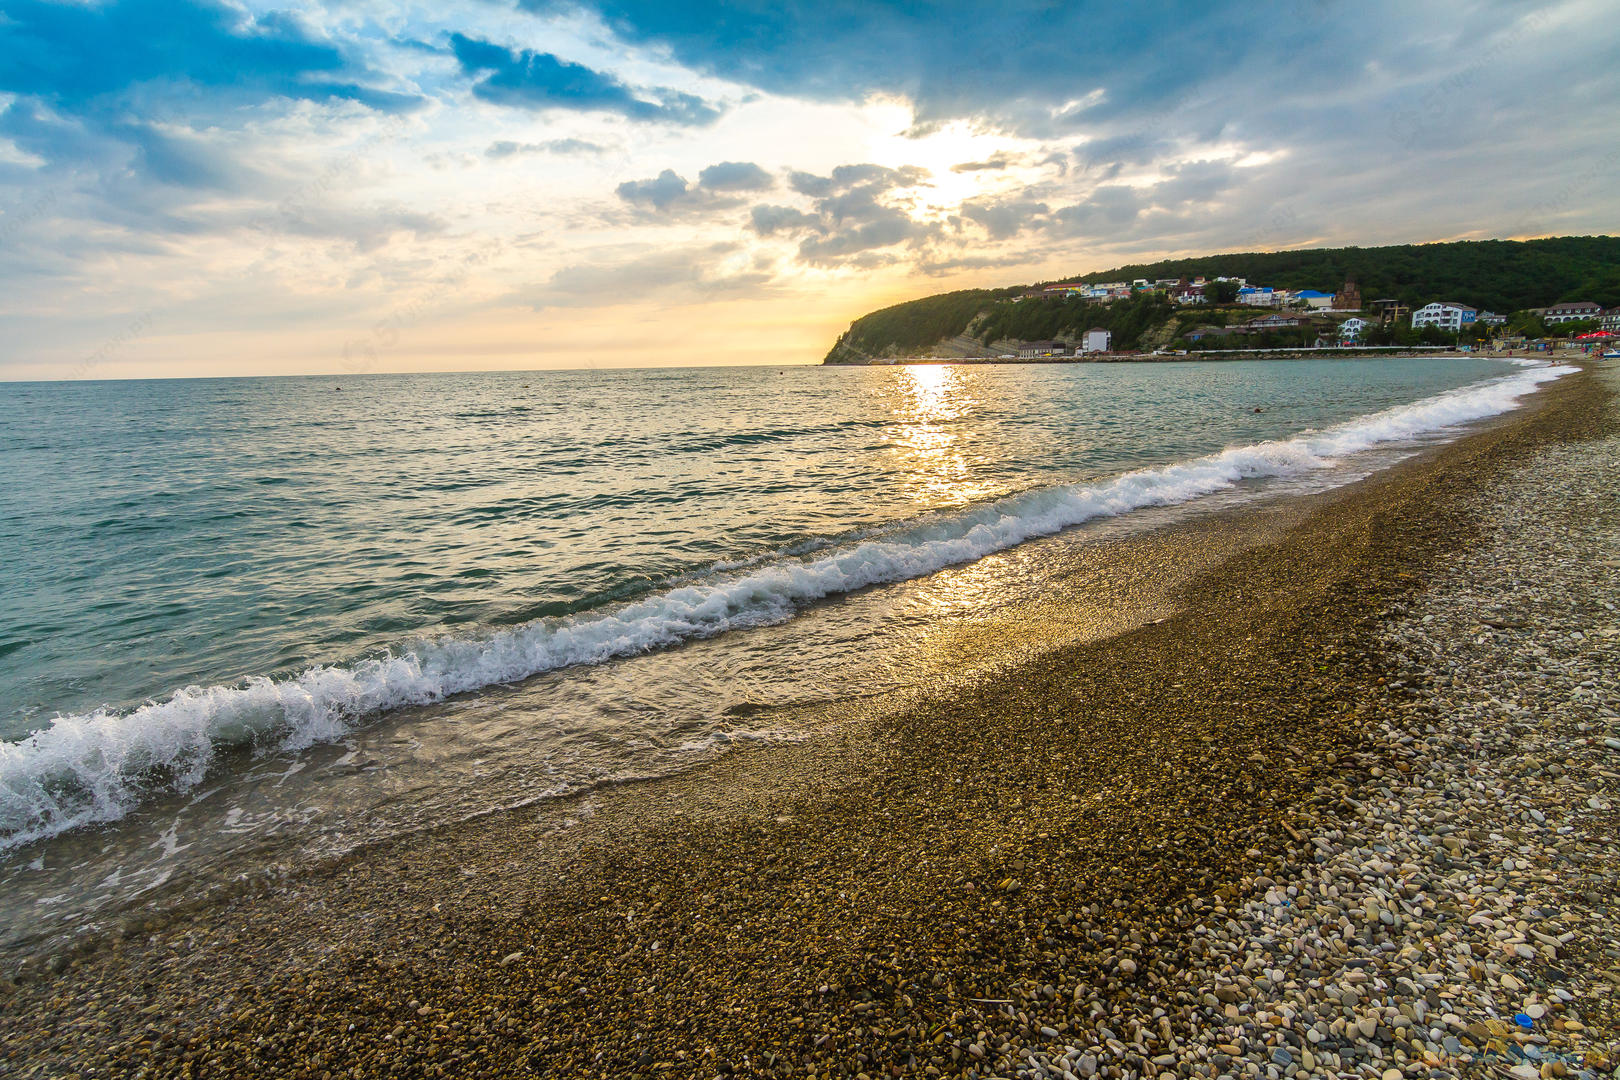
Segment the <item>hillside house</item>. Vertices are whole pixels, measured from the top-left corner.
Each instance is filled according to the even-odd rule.
[[[1620,306],[1603,310],[1599,314],[1601,328],[1613,332],[1620,332]]]
[[[1101,328],[1092,328],[1086,332],[1082,339],[1079,352],[1083,354],[1094,353],[1103,353],[1111,351],[1111,332]]]
[[[1411,326],[1416,329],[1432,326],[1450,332],[1458,332],[1464,326],[1473,324],[1477,320],[1478,310],[1462,304],[1446,302],[1436,302],[1419,309],[1412,314]]]
[[[1340,343],[1350,344],[1359,342],[1372,324],[1369,320],[1358,317],[1353,317],[1343,321],[1338,327]]]
[[[1300,290],[1294,296],[1295,300],[1314,310],[1324,310],[1334,306],[1334,295],[1314,290]]]
[[[1598,304],[1588,301],[1558,304],[1547,308],[1542,320],[1548,325],[1598,318],[1602,310]]]
[[[1027,343],[1020,346],[1017,354],[1020,359],[1036,359],[1062,357],[1070,356],[1070,347],[1067,343],[1059,341],[1040,341]]]
[[[1286,329],[1297,328],[1304,325],[1304,321],[1297,317],[1279,314],[1262,316],[1243,323],[1237,328],[1240,332],[1249,334],[1269,332]]]

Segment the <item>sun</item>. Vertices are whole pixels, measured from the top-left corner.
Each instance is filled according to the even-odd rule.
[[[915,220],[939,220],[959,212],[962,202],[1020,190],[1040,175],[1041,167],[1035,161],[1040,142],[984,130],[967,121],[955,121],[919,134],[907,134],[915,129],[915,116],[910,106],[902,102],[884,101],[867,106],[874,111],[874,135],[867,151],[871,161],[891,168],[920,167],[929,173],[928,180],[910,189],[899,189],[912,200],[911,215]]]

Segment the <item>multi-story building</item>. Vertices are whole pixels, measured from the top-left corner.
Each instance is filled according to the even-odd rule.
[[[1461,304],[1445,302],[1438,302],[1427,305],[1412,313],[1411,326],[1416,329],[1432,326],[1445,331],[1458,332],[1464,326],[1473,324],[1477,320],[1478,310]]]
[[[1602,329],[1613,332],[1620,332],[1620,307],[1602,310],[1598,315]]]
[[[1543,320],[1545,324],[1550,325],[1596,318],[1600,315],[1601,309],[1598,304],[1588,301],[1557,304],[1545,309]]]
[[[1353,317],[1343,321],[1339,326],[1339,338],[1346,343],[1359,342],[1364,334],[1371,324],[1368,320],[1358,317]]]
[[[1018,348],[1018,357],[1022,359],[1065,357],[1070,355],[1070,346],[1066,343],[1059,341],[1041,341],[1026,343]]]
[[[1287,315],[1265,315],[1250,320],[1239,325],[1238,329],[1244,333],[1260,333],[1286,329],[1297,328],[1305,324],[1301,318]]]
[[[1086,353],[1109,352],[1111,347],[1111,332],[1102,328],[1092,328],[1084,334],[1079,352]]]

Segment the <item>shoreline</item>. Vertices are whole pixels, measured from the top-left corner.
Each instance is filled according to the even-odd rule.
[[[892,367],[923,365],[953,365],[976,366],[1194,362],[1323,359],[1427,359],[1439,356],[1502,360],[1523,359],[1570,362],[1596,359],[1584,354],[1572,354],[1471,351],[1466,353],[1453,346],[1391,346],[1387,347],[1341,347],[1256,350],[1203,350],[1172,354],[1148,353],[1102,353],[1079,356],[1023,358],[983,357],[931,357],[872,359],[862,362],[820,362],[822,367]]]
[[[1050,649],[1028,640],[1029,660],[890,713],[860,714],[804,745],[738,753],[694,772],[570,801],[547,816],[524,810],[385,844],[261,895],[123,927],[123,934],[0,997],[0,1059],[48,1074],[97,1064],[114,1073],[150,1063],[158,1074],[424,1075],[521,1071],[542,1075],[664,1076],[965,1073],[1011,1075],[991,1034],[1028,1044],[1075,1039],[1100,1016],[1123,1049],[1116,1067],[1158,1071],[1156,1007],[1173,1015],[1175,972],[1206,922],[1252,888],[1258,872],[1309,856],[1308,829],[1338,810],[1318,794],[1346,775],[1364,784],[1383,756],[1355,711],[1382,694],[1373,625],[1393,598],[1408,596],[1472,527],[1457,500],[1534,449],[1593,428],[1606,394],[1590,370],[1545,387],[1522,408],[1476,433],[1282,514],[1260,546],[1186,585],[1176,614],[1111,638]],[[100,1012],[93,995],[116,991],[129,1003]],[[1255,529],[1255,515],[1239,512],[1216,528]]]

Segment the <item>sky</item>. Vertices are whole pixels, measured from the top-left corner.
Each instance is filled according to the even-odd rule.
[[[0,379],[61,379],[818,362],[848,322],[876,307],[951,289],[1053,280],[1131,262],[1210,252],[1615,232],[1620,216],[1620,100],[1613,61],[1620,32],[1609,0],[1556,3],[1299,0],[1245,3],[803,0],[725,4],[663,0],[480,0],[458,3],[9,0],[0,12]]]

